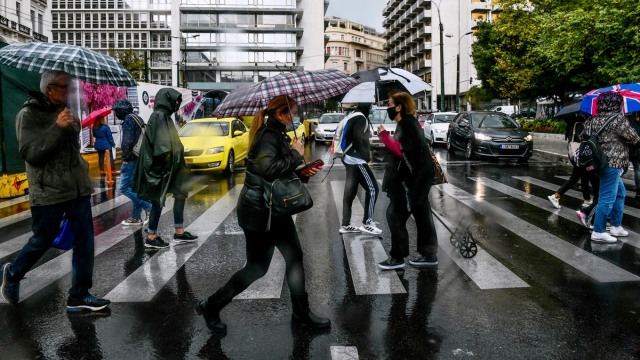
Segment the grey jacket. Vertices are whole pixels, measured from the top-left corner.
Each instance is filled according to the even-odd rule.
[[[31,206],[42,206],[60,203],[89,195],[94,192],[88,172],[88,163],[81,157],[79,139],[80,123],[62,130],[56,123],[57,116],[63,109],[50,103],[42,93],[32,92],[20,111],[16,116],[16,132],[18,139],[20,157],[25,160],[27,176],[29,183],[29,197]]]

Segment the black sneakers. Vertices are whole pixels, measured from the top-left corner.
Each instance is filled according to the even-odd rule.
[[[433,255],[424,255],[414,260],[409,261],[409,264],[415,267],[420,268],[434,268],[438,266],[438,261],[437,257],[434,253]]]
[[[110,300],[97,298],[94,295],[88,294],[84,297],[79,299],[69,296],[67,303],[67,311],[70,312],[82,311],[84,310],[97,311],[101,310],[109,306]]]
[[[5,263],[2,268],[2,284],[0,287],[0,292],[3,298],[9,303],[13,305],[18,304],[19,300],[19,289],[20,285],[19,282],[15,283],[11,283],[8,279],[11,266],[11,263]]]
[[[391,270],[395,269],[404,268],[405,264],[404,259],[396,259],[392,257],[389,257],[388,259],[382,262],[378,263],[378,265],[381,269],[386,270]]]
[[[157,236],[155,239],[151,240],[147,237],[145,242],[145,246],[146,248],[155,249],[160,249],[169,247],[169,244],[162,239],[161,237]]]
[[[179,243],[188,242],[193,242],[197,241],[198,237],[197,235],[194,235],[188,232],[189,231],[185,231],[183,232],[185,233],[181,234],[174,233],[173,237],[175,242]]]

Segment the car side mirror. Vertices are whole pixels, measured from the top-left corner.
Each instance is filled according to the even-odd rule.
[[[431,121],[430,119],[426,121],[427,123],[432,124],[432,119]]]
[[[312,121],[312,122],[316,127],[318,125],[318,121]]]
[[[240,136],[244,134],[244,132],[239,130],[235,130],[233,133],[234,138],[235,137]]]

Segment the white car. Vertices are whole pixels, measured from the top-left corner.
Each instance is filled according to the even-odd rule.
[[[457,114],[456,112],[437,112],[431,114],[427,117],[426,122],[423,128],[424,134],[428,142],[432,147],[437,143],[446,144],[447,142],[447,133],[451,122]]]
[[[314,133],[314,139],[317,141],[332,141],[334,136],[335,131],[337,127],[340,122],[346,115],[342,113],[326,113],[321,115],[315,128]]]
[[[385,129],[393,136],[395,132],[397,123],[393,120],[389,118],[386,107],[372,107],[369,116],[369,120],[371,124],[372,128],[372,136],[370,139],[370,143],[372,150],[375,150],[385,148],[384,143],[378,138],[378,134],[377,129],[379,124],[382,124]]]

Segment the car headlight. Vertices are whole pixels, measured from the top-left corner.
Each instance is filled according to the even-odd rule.
[[[531,142],[532,140],[532,136],[533,135],[529,134],[528,135],[524,137],[524,140],[528,142]]]
[[[216,147],[208,149],[207,150],[206,154],[215,154],[224,152],[224,147],[222,146],[218,147]]]
[[[435,129],[435,133],[446,133],[447,131],[448,130],[442,129]]]
[[[485,134],[479,133],[475,133],[474,135],[477,140],[484,141],[490,141],[491,139],[491,137]]]

